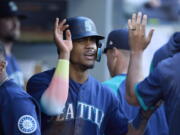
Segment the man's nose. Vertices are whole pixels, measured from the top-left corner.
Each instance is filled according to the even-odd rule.
[[[91,40],[87,40],[86,45],[87,48],[91,48],[96,49],[96,43],[95,42]]]

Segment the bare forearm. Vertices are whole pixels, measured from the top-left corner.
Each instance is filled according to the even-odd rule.
[[[59,59],[58,62],[55,72],[51,81],[48,88],[46,89],[41,98],[41,106],[44,112],[45,113],[49,115],[57,115],[61,113],[64,107],[68,96],[69,82],[69,60],[61,59]]]
[[[131,54],[130,59],[128,72],[126,86],[126,97],[129,104],[138,105],[137,99],[135,95],[134,88],[136,83],[139,82],[144,79],[142,73],[142,57],[144,49],[147,47],[151,40],[154,31],[152,28],[148,34],[148,36],[146,36],[146,33],[147,15],[143,15],[140,11],[138,14],[132,14],[132,19],[129,19],[128,22],[129,33],[128,34],[129,39],[129,43],[131,47]]]
[[[68,52],[60,52],[59,56],[58,57],[59,59],[63,59],[68,60],[70,59],[70,53]]]
[[[142,69],[142,59],[143,51],[132,51],[131,53],[129,66],[128,71],[126,85],[126,97],[128,101],[128,103],[136,105],[138,105],[138,104],[135,93],[134,88],[135,88],[135,84],[136,84],[142,80],[143,80],[144,76],[143,78]]]
[[[145,131],[146,127],[146,126],[148,122],[147,120],[142,120],[139,127],[137,128],[135,128],[132,124],[131,122],[128,126],[128,133],[125,135],[143,135]]]

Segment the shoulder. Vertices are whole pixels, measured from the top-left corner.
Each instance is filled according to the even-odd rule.
[[[52,78],[54,71],[54,69],[50,69],[52,70],[49,70],[36,74],[30,78],[27,84],[26,88],[28,93],[37,100],[39,101],[40,98],[44,91],[48,86]]]
[[[166,59],[165,59],[160,62],[155,70],[155,72],[160,74],[161,76],[166,75],[170,75],[174,65],[175,61],[176,57],[175,59],[176,55],[172,56],[174,57],[170,57]],[[177,64],[180,63],[179,61],[178,63],[175,64]]]
[[[44,85],[48,85],[52,78],[54,71],[54,69],[50,69],[52,70],[48,70],[34,75],[28,80],[27,86],[27,90],[28,92],[34,87],[38,87],[42,85],[43,84]]]
[[[3,97],[5,97],[3,103],[4,101],[4,105],[5,104],[9,102],[13,103],[12,104],[16,102],[14,101],[24,100],[31,101],[32,99],[32,97],[23,89],[11,80],[7,80],[7,81],[3,83],[0,87],[0,92],[1,90],[0,95]]]
[[[175,69],[177,66],[176,67],[177,62],[175,65],[175,54],[173,57],[169,57],[159,62],[157,66],[154,69],[145,80],[146,80],[151,84],[156,84],[158,85],[163,84],[164,87],[165,82],[172,81],[171,78],[172,80],[172,78],[175,74]]]
[[[24,89],[15,83],[14,84],[13,80],[8,80],[4,82],[0,87],[0,90],[1,88],[3,92],[7,95],[14,97],[29,97],[29,96]]]
[[[53,75],[54,71],[54,69],[50,69],[52,70],[48,70],[34,75],[29,79],[28,83],[33,83],[37,82],[37,84],[40,80],[42,82],[40,83],[45,82],[46,82],[50,81]]]

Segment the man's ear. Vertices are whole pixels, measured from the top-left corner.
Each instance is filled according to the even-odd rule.
[[[113,57],[118,57],[118,53],[119,53],[117,48],[113,47],[112,51]]]

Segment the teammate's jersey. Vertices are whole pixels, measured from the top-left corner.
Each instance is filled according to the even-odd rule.
[[[180,32],[175,32],[177,33],[174,33],[168,42],[155,52],[155,53],[152,60],[151,67],[151,71],[153,71],[153,70],[158,64],[158,63],[164,59],[169,58],[167,57],[172,57],[175,53],[180,52]]]
[[[128,127],[128,122],[120,108],[119,103],[116,97],[111,93],[109,89],[93,78],[93,77],[89,76],[86,82],[82,84],[77,83],[70,79],[69,86],[69,92],[68,97],[65,108],[62,114],[58,116],[52,117],[46,115],[42,112],[42,129],[43,135],[100,135],[104,134],[109,135],[123,135],[127,133]],[[54,69],[36,75],[31,78],[28,83],[27,88],[28,92],[39,101],[43,93],[48,86],[52,78],[54,71]]]
[[[20,87],[11,80],[7,80],[2,84],[0,86],[0,135],[28,135],[26,134],[35,135],[41,135],[40,128],[40,114],[38,106],[33,98],[29,95]]]
[[[139,111],[139,107],[135,107],[127,103],[125,96],[126,94],[126,81],[125,83],[126,78],[126,74],[121,74],[119,75],[118,75],[109,80],[105,81],[106,82],[102,83],[110,87],[116,94],[120,100],[121,102],[121,107],[124,112],[125,115],[128,119],[130,121],[136,118],[137,115]],[[154,112],[148,122],[147,127],[145,131],[144,135],[168,135],[168,129],[167,122],[164,109],[164,106],[162,106],[155,111],[157,112]]]
[[[21,70],[20,70],[15,58],[16,57],[10,56],[6,56],[7,65],[6,70],[9,77],[11,79],[20,86],[23,86],[24,84],[23,74]]]
[[[161,99],[165,101],[165,108],[169,129],[169,135],[178,135],[180,134],[180,130],[179,126],[180,122],[180,95],[180,70],[179,66],[180,62],[180,53],[176,53],[173,57],[166,59],[159,63],[152,73],[143,81],[137,84],[135,90],[136,95],[140,104],[145,110],[154,106],[155,103]]]

